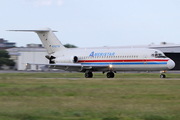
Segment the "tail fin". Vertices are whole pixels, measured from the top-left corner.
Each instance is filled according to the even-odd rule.
[[[16,31],[29,32],[33,32],[37,33],[46,50],[48,54],[50,54],[54,53],[58,51],[63,51],[68,49],[66,48],[65,48],[55,35],[53,32],[57,32],[58,31],[53,31],[49,28],[43,28],[45,29],[37,30],[8,30],[11,31]]]

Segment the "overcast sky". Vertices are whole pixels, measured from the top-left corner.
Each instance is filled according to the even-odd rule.
[[[90,47],[113,46],[136,45],[147,45],[152,43],[156,44],[160,44],[162,42],[180,44],[180,0],[0,0],[0,38],[3,38],[12,42],[16,42],[18,46],[24,46],[30,43],[41,43],[38,37],[35,33],[11,32],[5,30],[18,29],[37,29],[47,27],[58,31],[56,34],[59,40],[64,44],[70,43],[75,45],[79,47]]]

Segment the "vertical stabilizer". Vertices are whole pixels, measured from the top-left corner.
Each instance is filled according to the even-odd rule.
[[[46,29],[45,28],[43,32],[43,30],[41,31],[42,30],[37,31],[33,31],[37,33],[40,39],[48,53],[49,54],[50,54],[54,53],[58,51],[63,51],[68,49],[66,48],[65,48],[55,35],[51,29],[47,28]]]

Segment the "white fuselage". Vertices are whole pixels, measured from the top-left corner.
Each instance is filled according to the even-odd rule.
[[[133,71],[131,70],[140,71],[144,71],[167,70],[172,69],[175,65],[175,63],[169,58],[165,57],[165,56],[161,51],[153,49],[93,49],[95,50],[87,49],[88,50],[84,49],[85,50],[75,49],[72,50],[68,49],[70,50],[58,52],[54,54],[55,58],[56,56],[55,63],[72,63],[72,58],[73,56],[77,56],[78,58],[78,63],[80,63],[83,65],[94,66],[98,65],[97,66],[109,65],[111,67],[109,67],[105,70],[104,68],[103,71],[107,71],[110,69],[112,69],[114,71]],[[97,69],[93,71],[102,71],[101,67]]]

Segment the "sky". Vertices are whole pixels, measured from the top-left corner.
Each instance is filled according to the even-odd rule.
[[[5,30],[31,30],[43,28],[48,27],[54,30],[59,31],[55,33],[59,40],[64,44],[70,43],[79,47],[92,47],[113,46],[146,45],[153,43],[155,44],[159,44],[162,42],[180,44],[180,0],[0,0],[0,38],[4,38],[10,42],[16,42],[17,47],[24,46],[31,43],[42,44],[38,37],[36,33],[18,32],[11,32]]]

